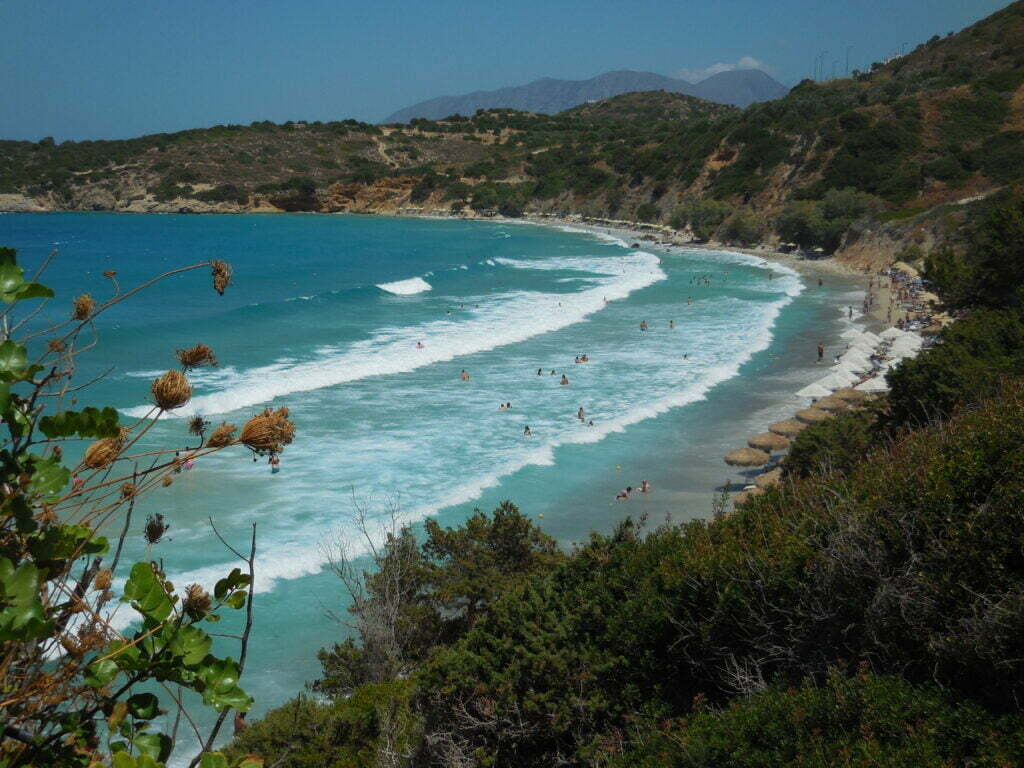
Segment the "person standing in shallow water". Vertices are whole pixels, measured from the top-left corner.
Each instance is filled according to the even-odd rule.
[[[817,358],[818,362],[822,361],[824,353],[824,345],[820,342],[817,346]]]
[[[643,321],[641,321],[640,325],[640,329],[643,333],[644,332],[648,330],[648,325],[645,319],[644,321]]]

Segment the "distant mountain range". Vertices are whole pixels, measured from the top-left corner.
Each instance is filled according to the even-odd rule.
[[[748,69],[721,72],[697,83],[693,83],[653,73],[623,70],[608,72],[586,80],[564,80],[544,78],[522,86],[508,87],[490,91],[479,91],[459,96],[446,96],[424,101],[392,113],[382,122],[389,123],[407,122],[414,118],[439,119],[453,114],[472,115],[479,109],[508,108],[544,114],[554,114],[578,105],[631,92],[660,90],[689,95],[718,103],[744,107],[756,102],[772,100],[784,96],[790,89],[760,70]]]

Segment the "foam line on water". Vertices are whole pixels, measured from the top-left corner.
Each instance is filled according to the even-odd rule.
[[[432,286],[420,277],[414,277],[408,279],[385,283],[377,284],[376,287],[388,293],[401,296],[414,295],[432,290]]]
[[[516,262],[524,269],[573,269],[599,275],[592,287],[572,294],[554,294],[532,291],[510,292],[485,305],[469,320],[437,320],[410,327],[379,328],[371,338],[307,362],[289,365],[276,363],[239,374],[232,385],[213,393],[194,397],[187,407],[174,412],[179,418],[200,414],[210,416],[256,406],[296,392],[312,391],[370,377],[410,372],[421,367],[517,343],[579,323],[605,307],[607,302],[622,299],[667,277],[655,255],[639,251],[624,256],[566,258]],[[121,409],[130,416],[143,417],[151,410],[148,404]],[[415,348],[420,341],[424,348]]]
[[[738,375],[742,366],[756,354],[768,348],[774,337],[771,330],[782,310],[795,299],[787,293],[777,301],[756,306],[749,325],[736,331],[734,338],[744,340],[729,360],[706,368],[696,380],[652,402],[639,405],[592,428],[564,431],[497,466],[490,472],[480,475],[449,489],[438,498],[414,508],[402,515],[402,523],[414,523],[455,505],[471,502],[488,489],[496,486],[505,478],[529,466],[550,466],[554,464],[557,449],[567,445],[596,443],[631,426],[659,416],[671,410],[702,401],[715,386]],[[277,581],[298,578],[318,573],[328,563],[328,555],[323,546],[323,530],[318,526],[309,541],[284,541],[257,557],[256,569],[259,576],[253,591],[257,593],[272,591]],[[230,569],[231,563],[220,563],[172,576],[174,583],[198,583],[210,585]]]

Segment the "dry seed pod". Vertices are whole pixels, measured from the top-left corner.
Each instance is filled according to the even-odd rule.
[[[126,499],[134,497],[138,493],[138,489],[136,485],[130,482],[125,482],[121,488],[121,494],[122,498]]]
[[[104,275],[103,276],[109,279],[113,279],[116,275],[117,274],[115,270],[105,270],[102,274]]]
[[[186,587],[186,593],[182,605],[184,612],[191,618],[197,621],[201,619],[209,613],[212,606],[212,602],[209,594],[198,584],[191,584]]]
[[[294,425],[288,418],[288,408],[280,408],[275,412],[268,408],[264,412],[250,419],[244,426],[239,440],[249,448],[257,452],[266,452],[277,453],[293,440],[295,429]]]
[[[189,420],[188,431],[191,434],[197,436],[202,436],[209,424],[209,423],[200,416],[196,415]]]
[[[148,544],[152,545],[159,542],[170,527],[170,524],[164,522],[164,518],[162,514],[157,513],[148,517],[146,523],[144,530],[144,537]]]
[[[83,294],[74,299],[73,312],[73,317],[77,320],[86,320],[91,317],[95,309],[96,303],[94,299],[88,294]]]
[[[111,586],[113,577],[111,569],[102,569],[97,572],[94,578],[93,585],[94,588],[101,591],[107,590]]]
[[[83,460],[83,464],[87,467],[93,469],[101,469],[110,465],[117,457],[120,452],[120,445],[118,441],[112,438],[105,438],[92,443],[86,451]]]
[[[168,475],[162,479],[162,486],[165,487],[172,485],[173,481],[171,477]]]
[[[182,406],[191,398],[192,388],[185,376],[179,371],[172,369],[159,378],[154,380],[151,386],[151,391],[157,405],[164,410],[171,410]]]
[[[235,438],[234,434],[237,428],[233,425],[225,422],[215,429],[207,441],[207,447],[218,448],[225,447],[235,442]]]
[[[226,262],[219,260],[211,261],[213,285],[218,294],[223,295],[225,290],[231,283],[231,266]]]
[[[181,349],[177,350],[176,355],[177,359],[185,369],[191,369],[207,365],[212,366],[217,366],[217,361],[211,348],[204,344],[200,343],[189,349]]]
[[[64,351],[65,345],[63,341],[59,339],[52,339],[47,342],[48,349],[52,352],[59,354]]]

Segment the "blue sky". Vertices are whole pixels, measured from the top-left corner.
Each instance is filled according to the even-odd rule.
[[[957,30],[1008,4],[1006,0],[569,0],[418,0],[0,0],[0,137],[35,140],[50,134],[58,140],[124,137],[221,123],[355,118],[375,122],[396,109],[431,97],[526,83],[542,76],[582,79],[617,68],[692,75],[752,60],[790,86],[810,74],[815,54],[827,49],[825,71],[844,69],[847,46],[851,46],[851,67],[863,66],[935,35]]]

